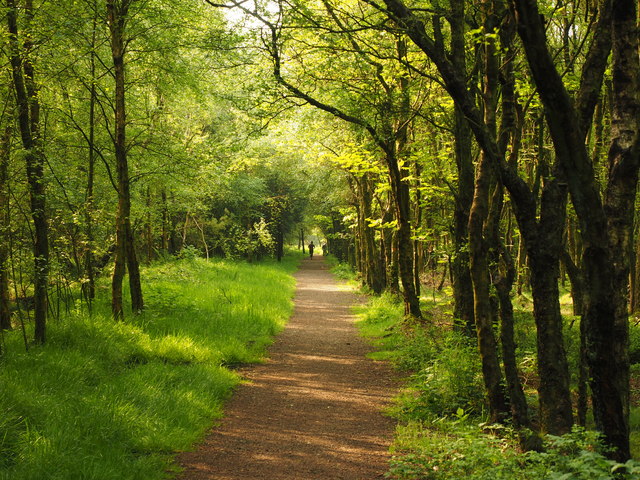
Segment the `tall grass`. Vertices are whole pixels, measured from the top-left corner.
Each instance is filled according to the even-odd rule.
[[[66,318],[50,324],[45,347],[33,347],[25,354],[18,331],[5,335],[5,355],[0,358],[0,480],[92,480],[160,479],[171,476],[173,454],[192,446],[221,414],[223,403],[239,380],[231,367],[240,363],[259,361],[274,333],[282,329],[291,313],[294,282],[290,274],[295,269],[298,257],[289,257],[282,263],[249,264],[218,260],[206,261],[199,259],[172,261],[147,268],[143,274],[147,308],[141,316],[129,315],[124,322],[114,323],[110,318],[107,291],[99,297],[91,317],[81,307]]]

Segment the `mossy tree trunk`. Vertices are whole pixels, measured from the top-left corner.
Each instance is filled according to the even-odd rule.
[[[472,136],[471,131],[460,109],[455,106],[454,115],[454,141],[455,157],[458,176],[458,188],[455,194],[454,225],[453,239],[454,243],[454,256],[451,268],[453,279],[454,305],[454,319],[456,327],[470,335],[475,335],[475,325],[473,301],[473,289],[469,266],[468,230],[469,214],[473,198],[474,180],[474,170],[472,156]],[[459,71],[466,72],[465,22],[465,0],[451,0],[451,61]]]
[[[587,358],[590,370],[594,417],[597,428],[603,432],[606,441],[615,448],[611,455],[618,461],[629,459],[629,377],[627,292],[632,225],[639,164],[639,145],[638,54],[637,6],[635,0],[605,0],[601,6],[601,19],[608,15],[611,20],[595,30],[592,48],[601,46],[601,58],[612,49],[613,77],[612,143],[609,153],[609,174],[604,201],[593,169],[593,164],[584,142],[586,129],[584,111],[594,108],[596,101],[586,106],[583,102],[572,102],[563,84],[546,44],[546,33],[535,0],[511,0],[518,23],[518,27],[532,73],[542,100],[559,164],[563,170],[580,225],[584,249],[583,261],[586,290],[583,317],[585,328]],[[590,54],[584,66],[583,84],[590,82],[595,76]]]

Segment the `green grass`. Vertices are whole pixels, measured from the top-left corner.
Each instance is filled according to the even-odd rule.
[[[146,311],[138,317],[128,315],[124,322],[114,323],[108,313],[107,291],[102,292],[92,318],[80,309],[66,318],[49,324],[47,345],[25,351],[18,331],[5,335],[6,353],[0,360],[0,480],[92,480],[135,480],[168,478],[171,474],[173,454],[192,446],[221,414],[223,403],[240,379],[230,367],[242,363],[259,361],[275,333],[282,329],[291,314],[294,282],[290,274],[295,270],[299,257],[293,255],[281,263],[250,264],[218,260],[206,261],[200,259],[173,261],[152,266],[143,271]]]
[[[393,457],[389,477],[398,480],[426,479],[457,480],[462,478],[473,480],[613,479],[612,469],[617,466],[598,452],[600,447],[594,432],[578,430],[563,437],[544,436],[546,451],[542,453],[521,453],[516,433],[507,427],[488,427],[485,423],[485,397],[476,343],[451,330],[451,300],[446,293],[424,289],[422,305],[426,320],[425,324],[409,324],[403,318],[403,304],[391,295],[370,298],[368,304],[357,308],[360,331],[378,347],[375,358],[391,360],[406,376],[405,385],[389,412],[399,421],[392,449]],[[516,338],[521,372],[527,377],[535,378],[535,324],[528,299],[516,297]],[[565,335],[570,361],[574,370],[578,358],[579,328],[573,317],[568,314]],[[640,417],[634,408],[631,417],[633,444],[640,441],[636,433],[640,427]],[[631,461],[627,465],[629,473],[625,479],[640,479],[640,463]],[[632,352],[640,349],[640,331],[635,326],[632,332]],[[535,410],[535,390],[529,387],[530,405]]]
[[[559,437],[546,436],[543,453],[532,451],[524,453],[513,447],[516,441],[508,429],[495,429],[490,433],[463,416],[428,423],[412,421],[399,427],[392,450],[391,477],[396,480],[578,480],[611,480],[615,478],[634,480],[640,479],[640,463],[632,461],[626,463],[627,474],[618,477],[613,474],[623,466],[606,458],[596,451],[598,442],[594,433],[577,428],[572,433]]]
[[[328,264],[330,268],[331,273],[343,281],[354,286],[357,285],[357,279],[358,275],[349,264],[345,263],[341,263],[338,258],[330,254],[324,258]]]

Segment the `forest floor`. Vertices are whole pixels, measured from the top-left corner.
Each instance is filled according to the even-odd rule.
[[[195,451],[181,454],[177,460],[185,470],[178,478],[182,480],[261,480],[371,480],[384,477],[388,469],[389,449],[396,423],[382,413],[400,385],[389,365],[365,358],[371,348],[358,334],[350,308],[362,299],[338,283],[330,273],[322,256],[303,261],[296,275],[297,283],[294,313],[287,327],[277,338],[269,350],[269,359],[263,364],[241,368],[240,372],[246,381],[238,387],[225,409],[225,416]]]

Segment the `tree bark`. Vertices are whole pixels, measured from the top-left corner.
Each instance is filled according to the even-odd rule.
[[[517,346],[514,337],[514,326],[513,307],[510,296],[515,278],[515,269],[513,260],[505,246],[501,244],[499,255],[499,264],[497,276],[494,280],[500,308],[500,338],[502,346],[502,356],[509,397],[509,401],[513,422],[516,429],[531,427],[529,418],[527,401],[524,393],[517,366],[516,350]]]
[[[474,301],[474,310],[478,344],[482,364],[483,378],[489,404],[489,416],[491,422],[500,422],[504,421],[509,411],[505,395],[504,386],[498,355],[498,349],[493,330],[493,315],[490,300],[489,249],[484,234],[484,223],[488,215],[489,205],[489,191],[491,183],[491,170],[487,156],[482,155],[478,167],[476,178],[474,196],[469,218],[469,232],[470,272],[473,283]]]
[[[613,265],[613,298],[608,298],[615,304],[613,326],[604,333],[601,324],[591,337],[591,341],[601,341],[600,336],[605,333],[611,341],[611,345],[602,345],[608,352],[608,368],[616,374],[612,377],[608,375],[597,399],[594,392],[594,417],[597,425],[604,431],[607,439],[619,449],[615,456],[620,460],[629,459],[629,408],[628,293],[630,266],[633,255],[634,212],[640,164],[640,63],[638,55],[639,43],[637,17],[637,2],[633,0],[613,0],[612,39],[613,100],[611,127],[611,144],[608,155],[609,176],[604,201],[604,209],[607,219],[607,231],[609,235],[609,248]]]
[[[90,55],[90,68],[91,78],[89,114],[88,156],[87,183],[85,201],[85,227],[86,243],[84,259],[85,270],[87,278],[87,282],[83,284],[82,288],[90,306],[92,301],[95,297],[94,242],[95,242],[93,228],[94,221],[93,216],[96,149],[95,142],[96,114],[97,95],[96,80],[96,55],[94,50],[97,40],[97,21],[98,9],[96,8],[93,20],[92,37],[92,49]]]
[[[458,179],[458,189],[455,196],[454,225],[453,237],[455,254],[452,263],[454,306],[454,319],[456,327],[470,335],[475,335],[475,323],[473,305],[473,289],[469,266],[468,233],[469,214],[473,198],[474,178],[474,172],[471,145],[472,141],[471,131],[460,109],[456,107],[454,113],[454,148]],[[451,0],[451,60],[457,70],[466,73],[465,46],[465,0]]]
[[[515,213],[528,252],[545,246],[539,238],[541,232],[545,227],[537,224],[536,201],[532,192],[513,167],[506,162],[495,137],[477,107],[473,95],[468,91],[465,80],[465,72],[460,72],[448,59],[442,45],[427,35],[424,23],[415,16],[401,0],[384,0],[394,20],[400,23],[417,46],[433,61],[442,77],[446,88],[458,107],[464,114],[485,158],[499,171],[502,182],[507,188],[516,207]],[[562,388],[563,391],[555,393],[568,400],[556,404],[550,398],[545,398],[546,390],[542,390],[541,405],[550,407],[550,413],[543,417],[551,419],[559,416],[564,419],[558,424],[543,425],[543,429],[553,433],[564,433],[572,422],[571,410],[566,408],[569,398],[569,390]],[[558,321],[555,310],[546,308],[545,299],[535,294],[540,303],[536,306],[534,302],[534,313],[537,321],[544,325]],[[471,255],[474,255],[473,249],[483,247],[474,245],[472,227],[480,231],[480,221],[470,218],[469,226]],[[541,384],[548,380],[550,385],[563,386],[565,381],[558,382],[552,379],[541,378]],[[541,271],[537,272],[547,276],[543,283],[551,282],[549,276],[553,271]],[[548,363],[561,362],[563,358],[561,354],[558,358],[547,358]],[[579,105],[587,110],[588,102],[580,102]],[[550,327],[554,331],[562,331],[556,327]],[[547,351],[543,349],[540,354],[545,355]],[[576,125],[575,132],[579,131],[580,127]],[[567,367],[560,366],[561,372]],[[474,216],[473,206],[470,215]],[[482,321],[476,318],[477,325]],[[555,348],[548,352],[557,352]],[[557,408],[558,412],[552,413]]]
[[[559,301],[559,261],[563,248],[562,237],[566,208],[566,192],[556,179],[547,179],[542,194],[540,210],[540,218],[536,231],[524,233],[531,274],[531,284],[537,332],[538,371],[540,376],[539,396],[541,423],[549,433],[560,434],[569,432],[573,423],[569,384],[569,373],[563,334],[563,323]]]
[[[123,319],[124,315],[122,296],[122,282],[128,268],[132,312],[137,313],[141,312],[144,307],[141,285],[139,267],[134,246],[134,239],[130,219],[131,209],[130,183],[126,139],[125,65],[124,60],[126,51],[125,38],[125,29],[126,19],[131,0],[124,0],[120,1],[110,0],[107,3],[107,11],[110,34],[112,56],[114,68],[113,72],[115,83],[115,129],[114,142],[116,163],[118,194],[118,206],[116,220],[116,241],[114,273],[112,279],[112,314],[115,319]]]
[[[609,156],[609,177],[605,202],[601,200],[592,164],[584,142],[585,116],[581,114],[581,102],[572,103],[559,75],[546,45],[545,28],[541,21],[536,2],[532,0],[512,0],[519,31],[533,76],[543,103],[559,163],[564,170],[574,207],[579,220],[584,248],[583,260],[586,289],[583,319],[585,323],[588,362],[590,367],[594,417],[597,428],[603,432],[606,442],[616,448],[611,457],[621,461],[629,459],[628,398],[629,394],[628,335],[628,322],[626,314],[626,288],[622,289],[623,281],[618,275],[628,265],[626,245],[628,221],[620,207],[635,197],[638,169],[637,51],[636,6],[633,0],[614,0],[612,8],[603,2],[601,17],[613,12],[613,72],[618,81],[614,86],[614,97],[619,100],[618,108],[614,107],[613,124],[620,119],[624,132],[612,133],[612,146]],[[619,150],[622,154],[618,156],[618,138],[626,145]],[[633,112],[634,119],[630,119],[624,111]],[[594,45],[599,43],[596,35]]]
[[[385,227],[382,232],[382,238],[384,246],[385,266],[386,288],[392,295],[400,295],[399,281],[399,277],[397,265],[397,236],[395,230],[388,227]],[[393,221],[393,211],[390,205],[387,204],[383,210],[382,222],[386,225]]]
[[[46,214],[46,184],[44,176],[44,155],[41,148],[40,131],[40,108],[37,88],[34,75],[34,68],[28,56],[32,47],[30,36],[23,42],[24,46],[21,52],[18,37],[18,26],[16,0],[7,0],[7,11],[6,16],[8,24],[10,56],[14,88],[17,103],[18,121],[25,157],[27,176],[29,187],[31,215],[34,227],[34,315],[35,326],[34,339],[36,343],[43,344],[46,339],[46,325],[48,305],[49,244],[48,237],[48,224]],[[26,0],[25,9],[28,24],[33,16],[32,0]]]
[[[380,294],[384,289],[384,277],[380,269],[381,266],[375,240],[375,231],[369,224],[369,219],[372,218],[372,208],[373,197],[371,189],[370,180],[365,173],[357,182],[359,193],[358,197],[359,205],[359,223],[361,243],[360,245],[362,258],[361,269],[363,274],[365,285],[369,288],[376,294]]]
[[[410,159],[409,137],[411,121],[411,96],[408,71],[404,71],[397,80],[400,96],[395,129],[395,149],[398,159],[402,159],[405,165],[413,164],[416,185],[415,192],[415,208],[413,212],[409,209],[408,215],[415,223],[410,227],[413,232],[420,224],[421,218],[421,203],[419,186],[421,171],[420,166],[415,159]],[[412,246],[412,257],[411,262],[414,291],[413,295],[417,298],[418,309],[413,304],[416,300],[405,298],[406,304],[405,310],[420,319],[419,299],[421,290],[420,269],[420,249],[418,240],[411,240]],[[398,58],[401,64],[407,61],[407,46],[405,38],[399,37],[396,42]],[[406,183],[409,172],[408,167],[401,167],[402,182]],[[410,201],[410,187],[407,183],[406,190]]]
[[[151,211],[152,205],[152,197],[151,190],[149,186],[147,186],[146,193],[146,222],[145,226],[146,246],[146,261],[149,265],[153,258],[154,243],[153,232],[152,215]],[[208,247],[207,250],[208,253]]]
[[[9,242],[8,238],[10,226],[9,205],[9,184],[8,169],[10,154],[10,149],[12,130],[10,122],[5,128],[0,145],[0,330],[7,330],[12,328],[11,321],[9,284]]]
[[[488,396],[491,422],[503,422],[507,417],[509,412],[498,354],[498,347],[493,329],[495,317],[490,294],[491,281],[490,274],[490,252],[497,250],[499,226],[497,221],[489,216],[499,217],[501,206],[496,204],[490,205],[490,193],[495,180],[490,158],[482,153],[477,168],[473,200],[469,216],[469,237],[470,271],[473,284],[475,320],[484,381]],[[483,78],[484,124],[495,133],[496,127],[496,110],[498,79],[498,64],[494,41],[488,40],[483,48]],[[492,6],[492,0],[487,0],[482,5],[485,17],[485,30],[493,33],[495,17]],[[498,184],[497,189],[503,188]]]
[[[405,315],[418,319],[422,318],[419,300],[415,288],[413,266],[413,243],[411,238],[410,201],[409,185],[405,180],[406,174],[401,168],[395,155],[387,154],[386,161],[389,172],[392,195],[394,202],[396,220],[398,224],[397,231],[398,267],[405,309]]]

